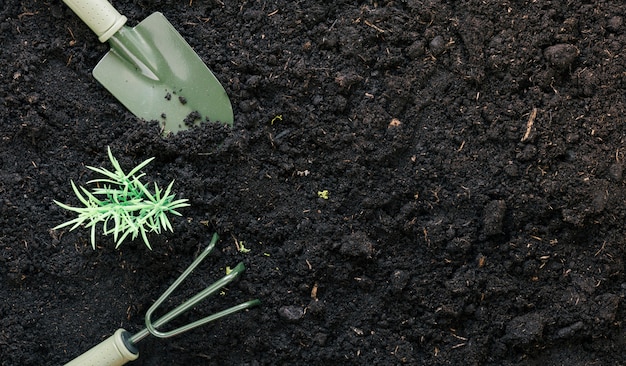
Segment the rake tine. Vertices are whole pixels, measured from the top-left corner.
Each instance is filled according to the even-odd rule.
[[[183,333],[187,331],[236,312],[260,304],[260,300],[252,300],[229,308],[191,323],[167,332],[156,330],[188,310],[235,279],[241,273],[245,270],[244,264],[240,263],[228,274],[206,288],[160,318],[152,322],[152,314],[170,295],[211,251],[212,251],[219,237],[215,233],[209,245],[180,276],[155,302],[148,310],[145,316],[145,320],[146,328],[133,335],[129,339],[131,343],[135,344],[150,334],[160,338],[169,338]]]

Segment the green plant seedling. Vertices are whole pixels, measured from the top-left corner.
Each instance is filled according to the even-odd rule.
[[[234,240],[235,246],[238,252],[246,254],[245,253],[251,252],[250,251],[250,249],[249,249],[244,246],[245,243],[246,242],[238,240],[234,235],[232,236]]]
[[[240,241],[238,247],[238,251],[241,253],[248,253],[252,250],[250,249],[249,249],[244,246],[245,242],[244,241]]]
[[[73,207],[55,200],[56,204],[67,210],[78,213],[78,217],[54,227],[54,231],[71,225],[70,232],[82,225],[91,229],[91,243],[94,250],[96,246],[96,228],[98,223],[102,223],[102,232],[105,236],[112,233],[117,249],[129,235],[133,241],[140,235],[148,248],[152,250],[147,234],[153,232],[159,234],[164,230],[173,231],[172,226],[166,214],[181,216],[177,209],[189,206],[186,199],[175,200],[175,195],[171,191],[174,180],[163,191],[155,182],[153,193],[139,180],[146,174],[138,172],[155,158],[148,159],[138,165],[127,174],[122,169],[119,163],[112,154],[110,147],[108,147],[108,156],[115,171],[88,166],[90,170],[101,174],[105,177],[88,181],[87,184],[94,184],[98,187],[90,191],[81,186],[77,187],[75,183],[71,181],[72,188],[78,199],[85,207]]]
[[[283,120],[283,116],[281,115],[277,115],[271,120],[270,124],[273,125],[277,121],[281,121]]]

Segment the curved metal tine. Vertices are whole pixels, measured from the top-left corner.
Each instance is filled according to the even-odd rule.
[[[167,338],[175,336],[218,319],[229,315],[242,310],[255,306],[260,304],[260,300],[257,299],[248,301],[221,311],[217,313],[193,322],[185,326],[182,326],[174,330],[167,332],[158,332],[152,325],[152,329],[148,329],[153,335],[162,338]]]
[[[161,326],[175,318],[194,306],[199,302],[217,291],[235,279],[239,274],[245,270],[243,263],[239,263],[230,273],[209,286],[205,289],[157,320],[153,323],[151,320],[152,313],[155,311],[159,304],[156,303],[148,309],[145,317],[146,323],[146,327],[151,334],[160,338],[168,338],[182,333],[187,330],[191,329],[190,325],[199,323],[195,326],[199,326],[220,317],[214,317],[220,313],[209,316],[201,320],[168,332],[157,331],[156,327]],[[229,314],[224,314],[224,316]]]
[[[135,344],[150,334],[162,338],[171,337],[180,334],[189,330],[233,313],[256,305],[260,303],[257,299],[232,307],[189,324],[178,328],[168,332],[161,332],[156,329],[182,314],[204,299],[217,291],[235,279],[239,274],[245,270],[243,263],[239,263],[230,273],[206,288],[202,291],[169,312],[157,320],[152,322],[151,318],[153,313],[211,251],[217,242],[218,236],[214,234],[211,243],[181,275],[159,298],[148,310],[145,317],[146,328],[130,337],[129,341]]]
[[[175,281],[156,301],[148,310],[150,314],[168,297],[200,263],[213,249],[219,238],[216,232],[212,237],[211,241],[208,246],[204,250]],[[129,340],[135,344],[151,333],[147,330],[149,329],[144,329],[139,332],[131,336]],[[146,319],[148,316],[146,313]]]

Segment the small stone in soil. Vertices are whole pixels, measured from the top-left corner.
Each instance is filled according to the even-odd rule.
[[[445,48],[445,42],[443,37],[441,36],[437,36],[433,38],[429,44],[430,51],[431,51],[434,56],[438,56],[442,54],[444,52]]]
[[[578,56],[580,52],[576,46],[569,44],[556,44],[545,49],[544,55],[550,64],[555,67],[561,69],[565,69],[572,65]]]
[[[581,321],[579,321],[566,327],[562,328],[557,331],[557,338],[569,338],[573,336],[576,332],[584,328],[584,323]]]
[[[374,250],[373,244],[371,240],[365,233],[361,232],[356,232],[343,238],[339,249],[340,253],[346,255],[356,257],[364,257],[369,258],[373,256]]]
[[[304,313],[304,311],[301,307],[293,306],[284,306],[279,308],[278,313],[281,318],[285,320],[291,321],[295,321],[299,320],[303,317]]]

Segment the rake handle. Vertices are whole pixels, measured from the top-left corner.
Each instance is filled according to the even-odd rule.
[[[120,366],[138,358],[138,351],[129,341],[129,333],[123,329],[118,329],[112,336],[108,338],[73,360],[64,366]]]
[[[63,0],[63,2],[73,10],[90,28],[99,38],[100,42],[104,43],[120,29],[126,23],[127,18],[119,13],[107,0]]]

